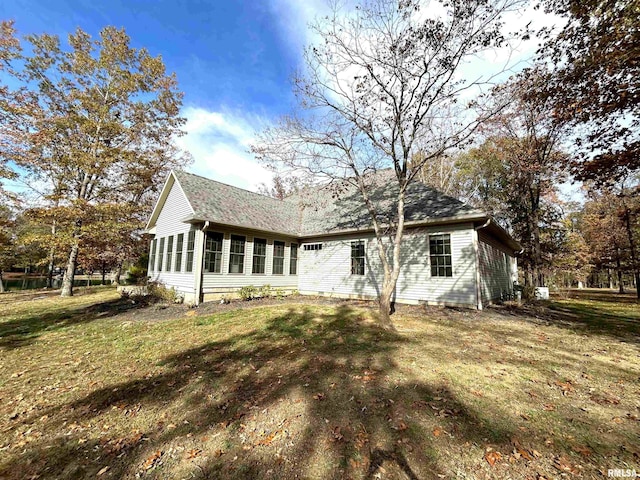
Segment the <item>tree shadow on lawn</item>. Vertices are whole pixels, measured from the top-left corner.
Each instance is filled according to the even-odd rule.
[[[39,315],[27,316],[4,322],[0,322],[0,349],[13,349],[25,346],[31,343],[44,332],[49,332],[76,324],[87,323],[100,319],[104,319],[114,317],[132,310],[145,308],[150,305],[150,301],[142,297],[134,301],[127,298],[119,298],[86,306],[70,306],[66,308],[61,308]]]
[[[627,342],[640,343],[640,305],[637,312],[618,314],[604,308],[590,304],[574,303],[563,303],[551,301],[527,305],[502,307],[498,306],[492,307],[492,311],[502,315],[522,317],[540,323],[566,328],[583,333],[606,336]]]
[[[636,304],[640,306],[640,302],[634,289],[621,294],[617,291],[605,289],[571,289],[561,291],[560,297],[565,296],[569,299],[576,299],[602,302],[620,304]]]
[[[134,477],[137,473],[166,478],[184,456],[172,459],[166,446],[178,443],[197,446],[205,438],[215,438],[216,447],[200,444],[204,451],[198,461],[194,460],[182,477],[209,478],[373,478],[382,469],[388,469],[386,478],[435,479],[441,473],[431,425],[434,421],[461,443],[508,445],[514,431],[491,423],[459,399],[444,383],[434,385],[412,380],[393,359],[398,347],[414,343],[410,337],[384,331],[362,316],[362,312],[342,305],[332,314],[318,314],[301,305],[265,322],[265,327],[221,341],[206,343],[163,359],[164,373],[102,388],[75,402],[36,414],[49,416],[48,428],[58,433],[56,440],[39,440],[27,445],[24,455],[14,458],[0,473],[12,478],[35,475],[45,478],[93,477],[107,464],[110,468],[103,478]],[[69,425],[99,425],[125,405],[140,405],[142,411],[180,409],[182,417],[156,421],[143,432],[128,439],[107,438],[87,440]],[[150,460],[164,463],[146,472],[144,462]],[[200,321],[216,324],[216,316]],[[24,420],[25,425],[37,420],[33,418]]]

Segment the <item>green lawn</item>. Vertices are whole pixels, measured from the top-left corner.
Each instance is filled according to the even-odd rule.
[[[274,305],[204,314],[181,307],[144,306],[121,300],[112,289],[98,289],[69,299],[47,296],[7,294],[0,297],[0,478],[114,478],[298,478],[483,479],[604,478],[610,468],[640,468],[640,307],[633,297],[600,292],[572,293],[545,305],[530,307],[502,307],[479,312],[453,309],[401,307],[393,317],[398,333],[389,333],[376,327],[373,310],[359,304],[311,305],[290,299]]]

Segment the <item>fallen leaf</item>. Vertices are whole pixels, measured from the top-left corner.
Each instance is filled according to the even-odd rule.
[[[579,446],[573,446],[572,448],[575,452],[579,453],[584,456],[589,456],[593,453],[591,449],[589,447],[585,446],[577,445]]]
[[[142,468],[145,470],[149,470],[153,468],[158,464],[160,459],[162,456],[163,452],[159,450],[158,450],[148,457],[143,464]]]
[[[543,406],[543,410],[548,411],[553,411],[555,410],[555,406],[552,404],[546,404]]]
[[[496,462],[501,460],[502,456],[499,452],[495,451],[492,451],[485,454],[485,458],[491,467],[493,467]]]
[[[571,392],[575,390],[575,388],[570,380],[565,381],[567,382],[563,382],[557,381],[556,380],[555,385],[560,387],[564,396],[568,395]]]
[[[574,474],[580,472],[573,466],[571,464],[567,458],[563,456],[555,457],[553,464],[555,468],[563,472]]]
[[[317,400],[321,400],[325,399],[325,394],[323,393],[318,393],[314,395],[313,398]]]
[[[437,437],[441,435],[443,432],[443,430],[439,427],[435,427],[433,431],[433,435]]]
[[[198,456],[202,453],[202,450],[200,449],[192,449],[187,452],[187,459],[192,459],[197,457]]]

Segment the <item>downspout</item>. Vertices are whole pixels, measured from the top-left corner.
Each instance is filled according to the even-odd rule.
[[[492,219],[488,218],[486,222],[482,225],[475,227],[472,233],[475,258],[476,286],[476,302],[478,311],[483,309],[481,286],[480,263],[479,253],[479,249],[478,230],[485,228],[490,225]]]
[[[195,305],[197,306],[201,303],[203,295],[202,286],[203,286],[204,254],[205,244],[206,246],[205,237],[205,230],[209,227],[210,223],[209,221],[205,221],[203,227],[199,230],[199,234],[201,245],[198,251],[199,258],[196,264],[195,281],[194,292],[195,290]]]

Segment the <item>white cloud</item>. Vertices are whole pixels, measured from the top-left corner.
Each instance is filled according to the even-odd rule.
[[[274,16],[278,21],[281,34],[293,53],[301,56],[304,47],[316,41],[317,37],[308,27],[309,23],[313,22],[316,18],[329,12],[329,5],[327,0],[269,0],[269,7],[272,11]]]
[[[203,108],[186,107],[181,114],[188,120],[185,127],[186,135],[178,139],[179,146],[193,155],[194,162],[189,171],[225,183],[255,191],[260,183],[270,183],[273,176],[271,172],[258,163],[249,151],[250,146],[255,134],[267,125],[267,120],[256,114],[225,111],[210,111]]]

